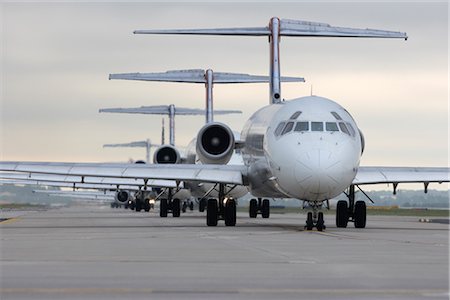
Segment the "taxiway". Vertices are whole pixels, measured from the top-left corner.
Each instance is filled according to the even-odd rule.
[[[326,215],[327,231],[303,231],[305,216],[301,214],[273,214],[270,219],[250,219],[243,213],[238,213],[237,227],[225,227],[221,221],[218,227],[206,227],[203,213],[189,212],[178,218],[160,219],[157,212],[139,213],[106,207],[89,206],[64,208],[32,212],[15,213],[9,220],[0,223],[1,244],[0,279],[0,299],[220,299],[449,299],[449,224],[422,223],[415,217],[368,216],[367,228],[356,230],[350,223],[347,229],[334,227],[334,216]]]

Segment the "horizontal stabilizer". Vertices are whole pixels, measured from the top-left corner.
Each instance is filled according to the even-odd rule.
[[[323,37],[354,37],[377,38],[400,38],[407,39],[407,34],[402,32],[390,31],[371,29],[361,29],[341,27],[335,27],[325,23],[310,22],[306,21],[288,20],[284,19],[280,21],[280,36],[288,36]],[[251,27],[247,28],[233,28],[211,29],[190,29],[146,30],[137,30],[133,32],[136,34],[182,34],[205,35],[226,35],[249,36],[266,36],[270,35],[270,31],[268,27]]]
[[[174,82],[197,83],[206,83],[205,72],[207,71],[200,69],[193,69],[191,70],[177,70],[158,73],[133,73],[111,74],[109,75],[109,79],[133,80],[148,81]],[[214,72],[213,79],[213,83],[221,84],[234,83],[262,83],[269,82],[269,77],[267,76],[252,75],[246,74],[234,73]],[[281,82],[305,82],[304,78],[298,77],[281,77]]]
[[[101,114],[103,112],[116,113],[127,113],[144,114],[148,114],[165,115],[169,114],[169,105],[161,105],[157,106],[143,106],[135,108],[107,108],[98,110]],[[185,108],[175,107],[175,115],[204,115],[206,110],[202,109]],[[238,110],[214,110],[214,114],[222,115],[227,114],[242,113],[242,111]]]
[[[146,141],[138,141],[134,142],[127,143],[109,144],[104,144],[103,147],[147,147],[149,146],[154,147],[158,147],[161,145],[157,144],[153,144],[149,143]]]

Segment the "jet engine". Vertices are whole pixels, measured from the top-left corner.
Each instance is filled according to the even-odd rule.
[[[201,162],[205,164],[227,164],[230,160],[234,150],[235,139],[232,130],[224,124],[220,123],[211,123],[205,125],[199,132],[197,136],[196,149],[197,155]]]
[[[124,190],[120,190],[116,192],[115,199],[119,202],[124,203],[128,202],[131,198],[131,196],[129,192]]]
[[[175,147],[168,145],[163,145],[156,150],[154,154],[153,160],[155,164],[176,164],[180,163],[181,159],[180,153],[179,152]]]

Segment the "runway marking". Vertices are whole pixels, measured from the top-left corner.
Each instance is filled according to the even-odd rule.
[[[0,294],[63,294],[68,295],[113,294],[304,294],[327,295],[362,295],[366,296],[370,295],[375,296],[379,295],[410,296],[449,296],[449,291],[442,289],[421,289],[417,290],[405,289],[324,289],[298,288],[255,288],[229,289],[224,290],[216,289],[203,289],[171,290],[144,288],[55,288],[0,288]]]
[[[19,218],[8,218],[2,221],[0,221],[0,224],[9,224],[15,222],[19,220]]]

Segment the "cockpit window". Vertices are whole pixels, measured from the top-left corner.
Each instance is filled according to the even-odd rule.
[[[294,122],[288,122],[284,128],[281,134],[282,135],[283,135],[291,131],[292,131],[294,124]]]
[[[298,111],[294,113],[290,118],[290,119],[295,120],[299,117],[298,116],[303,112],[300,111]]]
[[[331,112],[332,115],[338,120],[342,120],[342,119],[339,114],[335,112]]]
[[[280,122],[275,131],[274,132],[275,136],[279,136],[281,133],[286,122]]]
[[[307,122],[297,122],[295,127],[294,131],[298,132],[301,131],[309,131],[309,123]]]
[[[323,122],[311,122],[311,130],[314,131],[323,131]]]
[[[337,124],[333,122],[326,122],[326,131],[339,131]]]
[[[346,123],[347,126],[349,130],[351,135],[354,136],[355,136],[356,133],[353,127],[350,123]]]
[[[342,123],[339,123],[339,128],[340,126],[341,131],[348,135],[350,135],[349,131],[347,127],[344,123],[340,122]]]

